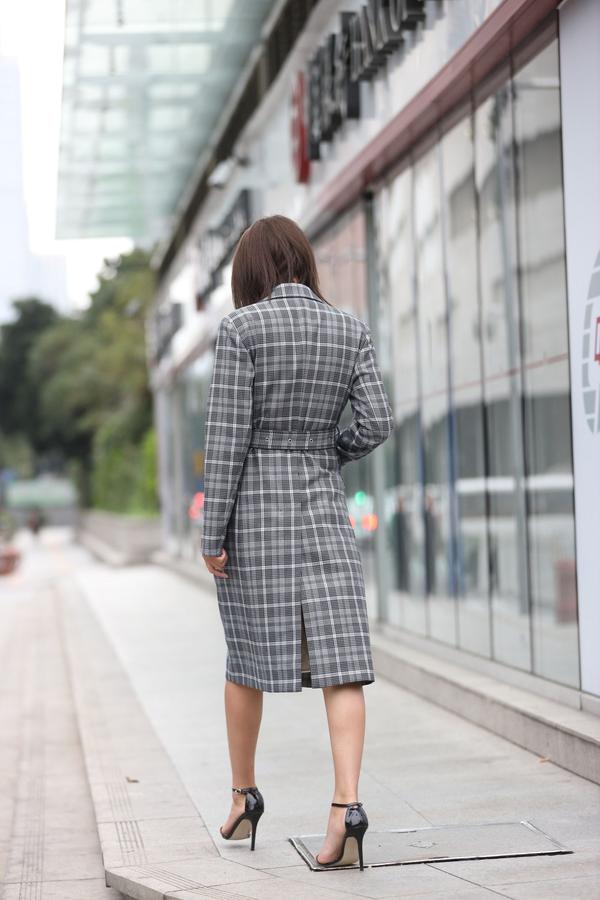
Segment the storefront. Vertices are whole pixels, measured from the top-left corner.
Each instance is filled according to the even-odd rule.
[[[313,239],[324,292],[333,303],[370,321],[395,414],[395,432],[380,449],[345,472],[349,510],[363,556],[371,617],[390,635],[476,666],[479,659],[552,696],[553,689],[585,694],[592,710],[600,683],[586,629],[597,623],[599,599],[588,586],[582,595],[580,571],[592,558],[581,553],[579,503],[575,504],[578,443],[574,449],[573,314],[567,275],[568,209],[561,81],[572,69],[572,47],[566,60],[558,25],[574,6],[594,16],[589,0],[570,0],[560,12],[550,0],[400,0],[393,2],[319,4],[266,100],[255,112],[238,143],[228,183],[212,193],[172,271],[196,267],[203,236],[234,209],[240,190],[252,191],[252,217],[284,211],[302,223]],[[165,446],[163,480],[172,510],[165,521],[169,540],[180,554],[194,556],[194,530],[201,527],[203,401],[212,369],[211,339],[221,316],[230,309],[226,261],[221,260],[218,279],[203,296],[202,308],[176,338],[189,355],[175,348],[162,402],[164,420],[179,418],[179,426],[162,428]],[[174,281],[170,273],[162,285],[167,297]],[[202,339],[190,339],[202,316]]]

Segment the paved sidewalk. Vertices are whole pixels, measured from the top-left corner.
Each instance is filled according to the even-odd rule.
[[[47,533],[39,543],[27,535],[20,536],[24,562],[16,574],[0,579],[0,896],[5,900],[117,900],[120,894],[106,888],[97,829],[83,759],[65,656],[56,590],[57,578],[61,576],[52,551],[55,538],[63,544],[64,536]]]
[[[256,852],[250,854],[247,841],[229,845],[217,835],[231,799],[222,697],[225,647],[214,594],[154,565],[116,570],[97,563],[83,550],[50,533],[32,553],[7,594],[8,578],[1,581],[3,626],[2,685],[4,746],[1,752],[2,793],[17,800],[0,808],[0,869],[8,864],[7,900],[94,900],[119,896],[104,886],[63,654],[63,636],[85,661],[87,647],[101,654],[100,683],[108,682],[114,705],[112,731],[94,735],[103,746],[113,745],[118,734],[133,774],[158,769],[166,792],[152,801],[162,807],[163,835],[155,830],[156,814],[127,813],[121,793],[112,800],[122,812],[119,841],[135,861],[138,837],[133,827],[145,829],[146,850],[161,842],[179,849],[180,882],[173,887],[168,866],[148,866],[143,890],[130,896],[220,900],[331,900],[358,897],[490,900],[499,896],[521,900],[600,899],[600,788],[382,679],[366,687],[367,735],[360,792],[373,829],[527,819],[576,852],[571,855],[385,867],[354,871],[310,872],[286,838],[325,830],[332,787],[330,749],[321,690],[293,694],[266,694],[256,776],[268,806],[258,828]],[[123,857],[118,847],[104,842],[106,866]],[[42,771],[53,800],[42,809],[39,802]],[[80,703],[93,695],[84,682],[71,685]],[[129,785],[135,803],[146,804],[142,784]],[[171,795],[172,765],[183,783]],[[194,836],[176,832],[186,815]],[[16,696],[45,698],[29,706]],[[199,809],[202,819],[190,817],[189,804]],[[91,727],[99,724],[88,700]],[[21,819],[14,820],[12,810],[21,808]],[[150,755],[143,760],[138,741]],[[21,623],[19,640],[13,619]],[[110,771],[105,784],[114,787]]]
[[[269,807],[260,823],[254,855],[244,843],[229,846],[219,838],[218,827],[226,815],[230,792],[225,726],[222,702],[225,649],[215,596],[171,573],[152,566],[116,571],[80,560],[75,567],[76,579],[121,662],[149,718],[197,806],[221,856],[259,871],[268,878],[235,884],[236,896],[297,900],[356,896],[367,897],[482,898],[497,896],[535,900],[550,898],[600,898],[600,788],[379,678],[365,689],[368,725],[360,793],[373,829],[527,819],[577,852],[563,856],[415,865],[355,871],[311,872],[286,840],[291,835],[324,831],[332,789],[330,752],[321,690],[306,690],[298,694],[266,694],[256,777]]]

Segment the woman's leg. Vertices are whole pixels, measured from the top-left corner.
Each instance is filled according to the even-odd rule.
[[[228,742],[232,776],[231,786],[244,787],[255,785],[255,755],[263,708],[263,691],[226,680],[224,694]],[[229,816],[222,828],[227,833],[235,818],[245,809],[245,795],[231,792],[232,804]]]
[[[365,707],[363,685],[350,683],[342,685],[323,688],[333,759],[335,778],[333,801],[343,803],[358,801],[358,788],[365,733]],[[346,809],[331,806],[326,837],[322,847],[318,854],[320,862],[328,863],[339,855],[341,840],[345,830],[344,821]]]

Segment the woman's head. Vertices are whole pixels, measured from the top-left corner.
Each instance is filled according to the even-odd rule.
[[[315,258],[310,243],[301,229],[293,220],[281,215],[275,215],[257,220],[244,232],[237,245],[232,264],[232,291],[235,308],[251,304],[269,296],[276,285],[296,281],[309,287],[317,296],[321,297]]]

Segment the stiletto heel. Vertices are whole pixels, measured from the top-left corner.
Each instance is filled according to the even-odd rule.
[[[362,843],[363,845],[364,830],[357,838],[358,851],[359,857],[359,864],[361,872],[364,868],[363,859],[363,848]]]
[[[255,842],[256,832],[258,821],[259,816],[252,819],[252,828],[251,843],[250,850],[254,852],[255,846]]]
[[[264,811],[264,800],[260,792],[257,787],[238,788],[234,787],[232,791],[246,795],[245,808],[243,812],[236,818],[228,832],[224,833],[221,828],[219,830],[222,837],[227,840],[237,840],[244,839],[251,836],[251,850],[255,850],[256,833],[258,822]]]
[[[316,854],[315,859],[319,866],[326,867],[336,865],[352,865],[356,863],[357,859],[354,851],[357,851],[360,870],[364,870],[363,851],[363,839],[368,826],[368,818],[361,802],[349,803],[343,803],[332,802],[332,807],[345,807],[347,811],[345,817],[345,831],[340,852],[337,858],[324,864],[318,860],[318,854]],[[345,848],[348,842],[348,850]]]

